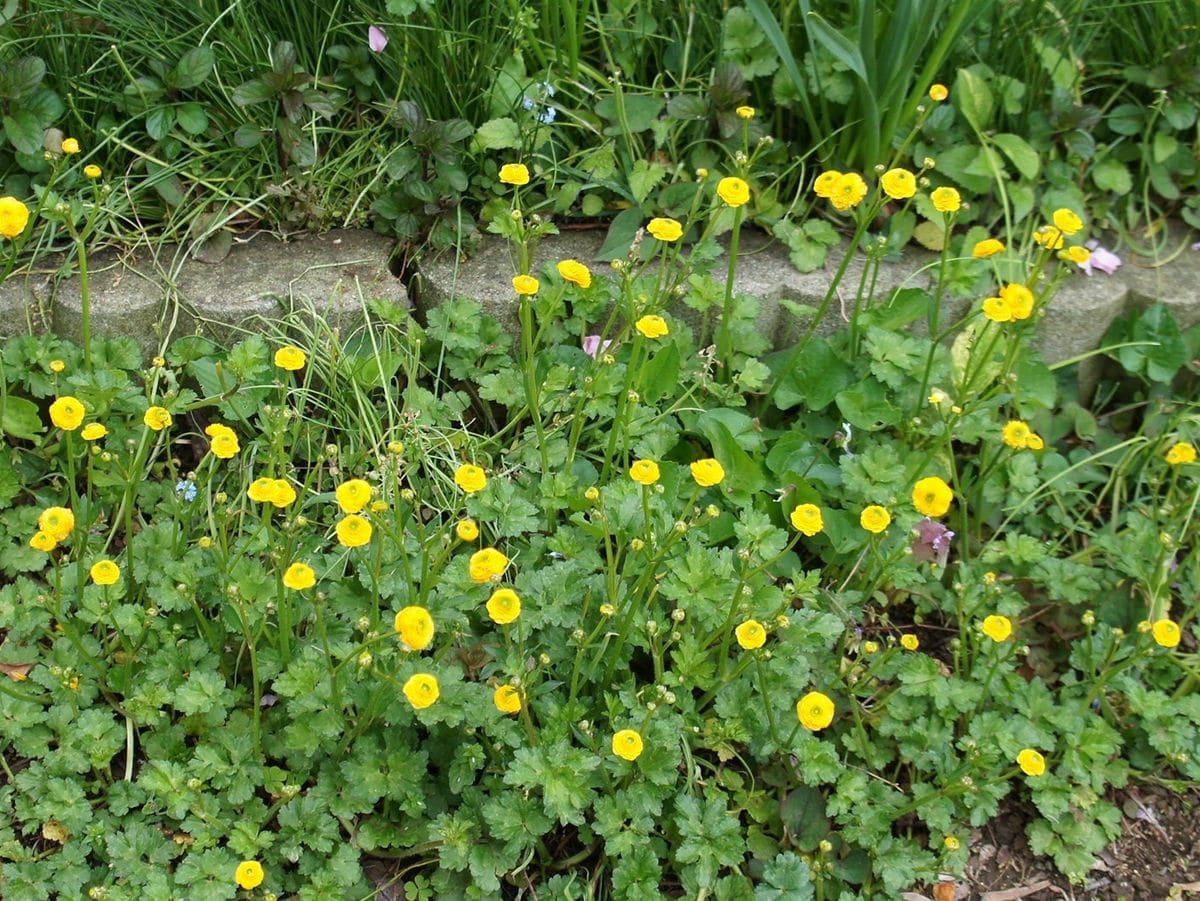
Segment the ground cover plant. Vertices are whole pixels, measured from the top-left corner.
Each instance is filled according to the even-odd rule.
[[[429,311],[422,325],[402,310],[364,297],[368,325],[348,336],[298,317],[229,348],[185,336],[146,365],[131,338],[16,337],[0,350],[0,571],[0,715],[6,783],[0,787],[0,879],[4,897],[368,897],[392,881],[413,897],[714,898],[885,898],[963,870],[969,834],[1012,799],[1031,804],[1030,843],[1078,880],[1121,823],[1107,793],[1133,777],[1182,784],[1198,778],[1195,605],[1200,583],[1195,517],[1200,494],[1195,393],[1197,338],[1156,307],[1122,324],[1109,350],[1119,377],[1085,408],[1072,386],[1075,362],[1049,368],[1034,349],[1034,325],[1063,279],[1077,277],[1091,220],[1085,207],[1045,207],[1024,241],[956,225],[969,211],[951,180],[904,145],[876,172],[824,170],[804,188],[811,202],[879,257],[898,217],[913,209],[943,239],[933,287],[875,296],[870,263],[846,293],[849,325],[834,336],[816,333],[822,310],[795,308],[795,343],[777,353],[757,328],[755,302],[733,291],[740,236],[769,144],[753,138],[754,108],[740,108],[741,147],[679,183],[682,213],[644,218],[606,270],[572,259],[532,271],[533,247],[555,230],[546,187],[520,158],[503,160],[488,227],[512,244],[512,315],[499,322],[463,298]],[[20,243],[53,216],[82,236],[70,205],[30,208],[11,196],[0,201],[0,232]],[[939,84],[922,105],[913,134],[948,95]],[[75,144],[49,163],[71,178]]]

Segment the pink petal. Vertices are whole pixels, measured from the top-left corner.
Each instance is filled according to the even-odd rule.
[[[1078,265],[1090,276],[1093,270],[1097,270],[1111,276],[1122,264],[1120,257],[1100,245],[1098,241],[1092,239],[1085,243],[1092,255],[1087,262]]]
[[[373,25],[368,28],[368,42],[370,50],[375,53],[381,53],[386,47],[388,43],[388,38],[381,28]]]

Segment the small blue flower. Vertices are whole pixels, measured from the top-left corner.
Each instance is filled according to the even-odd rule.
[[[176,494],[186,502],[190,502],[196,498],[197,490],[195,483],[189,480],[181,480],[175,484]]]

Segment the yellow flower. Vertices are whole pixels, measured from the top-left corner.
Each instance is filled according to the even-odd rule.
[[[1011,283],[1002,287],[999,292],[1000,296],[1007,304],[1014,320],[1025,320],[1032,314],[1034,303],[1034,296],[1032,292],[1027,286],[1017,283]]]
[[[601,616],[608,617],[615,615],[616,611],[614,605],[607,603],[600,605],[601,606],[597,609]]]
[[[76,398],[72,396],[64,396],[57,399],[50,405],[49,413],[52,424],[65,431],[73,431],[81,425],[86,411],[84,405]]]
[[[890,514],[884,507],[877,505],[870,505],[863,510],[860,515],[860,524],[863,529],[875,534],[881,533],[889,526],[891,519]]]
[[[1034,241],[1041,246],[1048,249],[1057,250],[1062,248],[1064,244],[1064,238],[1061,230],[1053,226],[1046,225],[1040,227],[1034,232],[1033,237]]]
[[[534,277],[527,274],[522,274],[513,277],[512,282],[513,289],[518,295],[529,296],[537,294],[540,287],[538,280]]]
[[[678,240],[683,234],[682,226],[676,219],[659,217],[651,219],[647,226],[647,231],[657,240],[668,243]]]
[[[253,501],[261,503],[270,502],[275,495],[275,480],[268,477],[260,477],[252,482],[249,487],[247,493],[249,498]]]
[[[938,212],[945,213],[957,212],[961,207],[961,198],[959,192],[951,187],[939,187],[929,194],[934,207]]]
[[[826,695],[817,691],[811,691],[801,698],[796,705],[796,714],[799,721],[805,728],[811,731],[819,731],[829,726],[833,719],[835,711],[834,702]]]
[[[938,83],[931,85],[928,94],[929,98],[936,102],[941,102],[947,99],[949,92],[945,85]]]
[[[42,511],[37,522],[39,530],[48,534],[57,542],[61,542],[71,535],[75,527],[75,518],[73,513],[69,508],[53,506]]]
[[[702,487],[712,487],[722,482],[725,476],[725,471],[719,462],[711,457],[690,463],[690,470],[694,480]]]
[[[173,420],[171,413],[161,406],[150,406],[145,412],[143,418],[144,424],[153,431],[160,431],[168,427],[172,424]]]
[[[359,513],[371,499],[373,492],[372,486],[363,479],[351,479],[336,487],[335,496],[339,506],[344,513],[352,514]]]
[[[1011,420],[1006,423],[1002,431],[1002,440],[1008,446],[1015,449],[1025,449],[1028,445],[1029,438],[1033,434],[1027,423],[1019,420]]]
[[[1016,760],[1020,768],[1026,775],[1035,777],[1040,776],[1045,772],[1046,767],[1045,760],[1042,754],[1036,750],[1031,748],[1026,748],[1018,753]]]
[[[247,891],[252,890],[261,884],[264,879],[264,870],[260,863],[254,860],[248,860],[240,862],[235,871],[235,880],[238,886]]]
[[[21,235],[24,231],[30,215],[28,208],[23,202],[11,196],[0,197],[0,236],[11,238]]]
[[[39,530],[34,534],[30,540],[29,545],[33,549],[45,552],[49,552],[57,546],[57,542],[51,535],[44,531]]]
[[[878,652],[879,646],[877,642],[869,640],[864,642],[862,647],[865,654],[874,654]]]
[[[751,619],[742,623],[736,627],[735,633],[739,646],[744,649],[750,650],[762,647],[766,639],[766,631],[758,621]]]
[[[282,509],[286,507],[296,500],[297,495],[290,482],[284,479],[271,479],[270,495],[268,499],[271,504],[277,508]]]
[[[102,586],[107,586],[115,584],[118,580],[120,576],[120,570],[118,565],[114,562],[110,560],[99,560],[91,566],[89,571],[91,579],[95,584]]]
[[[458,538],[465,542],[470,542],[476,540],[479,535],[479,529],[477,524],[470,518],[465,518],[457,523],[455,527],[455,531]]]
[[[57,374],[61,373],[65,370],[66,366],[65,362],[60,359],[52,359],[48,365],[48,367],[53,373]]]
[[[1059,208],[1054,211],[1052,215],[1052,219],[1054,226],[1067,236],[1072,236],[1082,229],[1083,225],[1082,219],[1075,213],[1071,210],[1066,208]]]
[[[911,171],[903,168],[894,168],[884,173],[880,178],[880,183],[883,190],[888,197],[899,200],[914,197],[917,188],[915,176]]]
[[[1166,452],[1165,457],[1167,463],[1174,466],[1191,463],[1197,461],[1197,451],[1194,445],[1188,442],[1179,442],[1175,444]]]
[[[826,170],[817,176],[814,181],[813,189],[817,196],[826,199],[831,198],[838,182],[844,174],[836,170]]]
[[[950,835],[946,835],[943,841],[943,844],[946,849],[950,851],[957,851],[961,847],[961,843],[957,837]]]
[[[751,120],[756,114],[755,107],[744,105],[736,107],[735,112],[737,116],[745,120]]]
[[[982,310],[986,318],[991,321],[1000,323],[1012,321],[1013,317],[1012,311],[1007,301],[1002,298],[993,296],[984,300],[982,306]]]
[[[1029,436],[1026,440],[1026,448],[1032,450],[1039,451],[1044,448],[1044,442],[1041,436],[1035,433],[1031,432]]]
[[[1165,617],[1154,622],[1152,626],[1152,633],[1156,643],[1165,648],[1174,648],[1180,643],[1181,631],[1177,623]]]
[[[514,714],[520,712],[522,705],[521,696],[519,690],[513,686],[505,684],[497,687],[493,694],[493,703],[500,712],[506,714]]]
[[[509,163],[504,165],[500,168],[499,175],[499,179],[502,183],[515,186],[522,186],[529,183],[530,179],[529,169],[523,164],[519,163]]]
[[[913,488],[912,497],[913,504],[917,511],[926,516],[937,518],[943,516],[948,510],[953,500],[953,492],[944,480],[935,476],[930,476],[919,480]]]
[[[435,632],[435,624],[429,611],[425,607],[412,605],[399,610],[394,618],[394,628],[401,641],[408,650],[419,651],[426,649],[431,643]]]
[[[240,445],[236,434],[230,427],[214,422],[205,428],[205,434],[211,438],[211,452],[220,459],[231,459],[240,451]]]
[[[556,267],[559,274],[564,280],[585,289],[590,287],[592,279],[591,273],[587,266],[574,259],[567,259],[559,262]]]
[[[867,191],[867,185],[860,175],[856,173],[847,173],[840,176],[835,183],[830,194],[829,198],[834,207],[840,211],[844,211],[854,208],[865,198]]]
[[[997,614],[992,614],[983,619],[982,630],[987,637],[998,643],[1007,640],[1012,634],[1012,623],[1008,617]]]
[[[1088,262],[1091,257],[1091,253],[1088,248],[1081,246],[1071,246],[1061,253],[1061,256],[1068,261],[1080,265]]]
[[[823,518],[821,509],[816,504],[805,503],[799,505],[793,509],[790,515],[790,520],[793,527],[807,537],[812,537],[823,531]]]
[[[277,350],[274,356],[274,364],[279,368],[289,371],[298,371],[305,366],[307,358],[305,352],[296,346],[288,345]]]
[[[585,490],[584,495],[585,499],[592,503],[600,499],[600,490],[595,486],[590,486]]]
[[[62,153],[69,155],[74,155],[80,153],[81,149],[80,145],[77,139],[69,137],[63,140],[61,146]]]
[[[471,579],[477,583],[485,583],[497,579],[507,568],[509,560],[503,553],[492,547],[487,547],[472,554],[469,560],[468,570]]]
[[[315,572],[310,566],[302,562],[293,562],[285,572],[282,579],[284,586],[290,589],[299,591],[313,587],[316,582]]]
[[[720,180],[717,187],[717,193],[721,200],[731,207],[739,207],[747,203],[750,198],[750,192],[748,184],[739,177],[725,177]]]
[[[456,469],[454,479],[457,486],[464,491],[470,494],[483,490],[487,483],[486,473],[481,467],[465,462]]]
[[[440,689],[436,677],[427,673],[419,673],[410,677],[403,686],[402,691],[413,708],[419,710],[427,708],[436,702],[440,695]]]
[[[369,521],[357,514],[349,514],[341,519],[336,526],[336,534],[339,542],[342,546],[350,548],[363,546],[370,542],[373,530]]]
[[[626,729],[614,733],[612,740],[612,750],[615,755],[627,761],[633,762],[641,755],[644,745],[640,735],[636,730]]]
[[[637,320],[636,325],[637,330],[645,337],[653,339],[663,337],[669,334],[668,326],[663,317],[656,315],[646,315]]]
[[[972,253],[973,258],[984,259],[995,255],[1001,252],[1005,249],[1005,245],[1002,241],[992,238],[987,238],[976,243],[973,248]]]
[[[900,644],[905,650],[912,651],[918,650],[920,645],[919,639],[914,633],[903,633],[900,638]]]
[[[521,601],[516,592],[508,588],[501,588],[493,592],[486,604],[486,609],[489,616],[494,622],[504,625],[511,623],[519,617],[521,610]]]
[[[94,180],[100,178],[102,171],[98,165],[90,164],[85,166],[83,171],[86,178]]]
[[[660,470],[658,465],[655,461],[647,460],[636,460],[630,467],[629,474],[632,480],[644,486],[648,486],[652,485],[658,481],[660,477]]]

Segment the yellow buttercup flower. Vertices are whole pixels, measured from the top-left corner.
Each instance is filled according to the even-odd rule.
[[[600,490],[595,486],[590,486],[585,490],[584,495],[585,499],[592,503],[600,499]]]
[[[928,94],[929,98],[935,102],[941,102],[947,99],[949,92],[946,86],[939,83],[935,83],[930,88]]]
[[[531,296],[537,294],[540,288],[540,283],[536,278],[527,274],[522,274],[513,277],[512,282],[513,289],[518,295],[525,296]]]
[[[71,535],[75,527],[75,518],[73,513],[69,508],[53,506],[42,511],[37,522],[39,530],[49,535],[57,542],[61,542]]]
[[[1045,760],[1042,754],[1036,750],[1031,748],[1024,748],[1017,756],[1016,760],[1020,768],[1026,775],[1034,777],[1040,776],[1045,772],[1046,766]]]
[[[939,477],[931,476],[919,480],[914,486],[912,493],[912,502],[917,511],[926,516],[935,518],[943,516],[948,510],[953,500],[953,492],[947,483]]]
[[[81,148],[78,140],[72,137],[68,137],[62,141],[61,147],[62,153],[69,155],[74,155],[81,152]]]
[[[63,372],[65,370],[66,366],[65,362],[60,359],[54,359],[49,362],[48,367],[52,373],[58,374]]]
[[[335,491],[335,497],[340,508],[344,513],[353,514],[361,512],[370,501],[374,490],[369,483],[362,479],[350,479],[337,487]]]
[[[487,483],[486,473],[481,467],[465,462],[456,469],[454,476],[455,483],[460,489],[470,494],[483,490]]]
[[[719,462],[711,457],[690,463],[690,470],[694,480],[702,487],[710,487],[720,484],[725,476],[725,471]]]
[[[1151,629],[1154,640],[1159,645],[1165,648],[1174,648],[1179,644],[1181,637],[1181,630],[1177,623],[1164,617],[1154,622]]]
[[[235,882],[240,888],[249,891],[259,886],[264,881],[264,869],[257,860],[247,860],[239,863],[235,871]]]
[[[556,267],[559,274],[564,280],[585,289],[590,287],[592,279],[591,273],[587,266],[574,259],[567,259],[559,262]]]
[[[627,761],[635,761],[642,753],[644,746],[642,738],[636,730],[624,729],[614,734],[612,740],[612,750],[615,755]]]
[[[747,120],[753,119],[756,114],[755,108],[751,106],[743,105],[737,107],[735,110],[736,115],[740,118]]]
[[[651,219],[647,226],[647,231],[657,240],[668,243],[678,240],[683,235],[682,224],[671,218],[658,217]]]
[[[1002,429],[1002,441],[1008,446],[1015,449],[1024,449],[1028,447],[1029,438],[1033,434],[1027,423],[1019,420],[1009,420]]]
[[[458,538],[465,542],[471,542],[477,539],[479,535],[479,529],[477,524],[470,518],[465,518],[457,523],[455,527],[455,531]]]
[[[424,673],[419,673],[410,677],[405,683],[402,688],[403,693],[413,708],[419,710],[427,708],[436,702],[440,696],[440,690],[438,680],[432,674]]]
[[[658,481],[660,477],[660,468],[656,462],[649,460],[636,460],[630,467],[629,474],[632,480],[644,486],[648,486],[652,485]]]
[[[499,578],[507,568],[509,560],[503,553],[496,549],[489,547],[480,550],[472,554],[469,560],[468,569],[470,577],[475,583],[485,583]]]
[[[429,611],[424,606],[410,605],[398,611],[394,618],[394,628],[401,641],[408,650],[419,651],[426,649],[431,643],[435,632],[435,624]]]
[[[1056,228],[1063,234],[1067,236],[1072,236],[1082,229],[1083,225],[1083,220],[1076,213],[1069,209],[1065,208],[1059,208],[1054,211],[1052,215],[1052,220]]]
[[[1032,314],[1034,305],[1034,296],[1032,292],[1027,286],[1017,283],[1011,283],[1003,286],[999,292],[1000,296],[1007,304],[1014,320],[1025,320]]]
[[[1044,448],[1044,440],[1038,434],[1031,432],[1029,436],[1026,440],[1026,448],[1032,450],[1039,451]]]
[[[869,654],[876,654],[879,650],[879,646],[877,642],[870,640],[864,642],[862,648],[864,653]]]
[[[90,164],[85,166],[83,171],[86,178],[94,180],[100,178],[102,171],[98,165]]]
[[[528,168],[524,164],[518,163],[509,163],[503,165],[499,171],[499,179],[502,183],[515,186],[522,186],[528,184],[530,180],[530,176]]]
[[[205,434],[211,438],[210,450],[215,456],[221,459],[231,459],[240,451],[240,445],[236,434],[230,427],[217,423],[213,423],[205,428]]]
[[[265,503],[270,502],[275,495],[275,480],[268,477],[260,477],[252,482],[248,488],[247,493],[250,500],[260,503]]]
[[[282,578],[283,585],[290,589],[299,591],[313,587],[316,582],[316,576],[312,567],[302,562],[294,562],[286,570]]]
[[[53,425],[65,431],[75,431],[81,424],[86,412],[84,405],[76,398],[72,396],[63,396],[56,399],[49,407],[49,415]]]
[[[794,528],[807,537],[812,537],[823,531],[823,518],[821,509],[816,504],[805,503],[799,505],[793,509],[790,515],[790,521]]]
[[[1197,450],[1195,446],[1188,442],[1177,442],[1166,452],[1165,457],[1166,462],[1173,466],[1181,465],[1195,462],[1197,459]]]
[[[835,712],[834,702],[826,695],[817,691],[811,691],[801,698],[796,705],[796,714],[799,721],[805,728],[811,731],[819,731],[829,726],[832,722]]]
[[[493,703],[500,712],[506,714],[514,714],[520,712],[522,705],[520,691],[512,685],[505,684],[497,687],[493,694]]]
[[[1001,297],[993,296],[984,300],[982,306],[982,310],[986,318],[994,322],[1000,323],[1012,321],[1013,314],[1008,302]]]
[[[886,530],[891,520],[890,514],[884,507],[877,505],[870,505],[863,510],[860,515],[860,524],[862,528],[871,533],[878,534]]]
[[[766,633],[762,624],[755,620],[751,619],[743,622],[735,628],[735,635],[740,647],[749,650],[756,649],[762,647],[766,639]]]
[[[295,501],[297,496],[292,484],[285,479],[271,479],[270,494],[268,501],[277,508],[283,509]]]
[[[992,238],[987,238],[976,243],[973,248],[972,255],[974,258],[983,259],[993,256],[1005,250],[1005,245],[1002,241]]]
[[[815,194],[819,197],[827,199],[831,198],[839,180],[844,174],[836,170],[826,170],[817,176],[814,181],[813,188]]]
[[[903,633],[900,638],[900,645],[906,650],[911,651],[915,651],[919,649],[920,643],[918,636],[912,633]]]
[[[899,200],[911,198],[915,195],[917,188],[915,175],[909,170],[902,168],[894,168],[885,172],[880,178],[880,185],[887,196],[893,199]]]
[[[168,427],[172,424],[173,420],[171,413],[163,407],[159,406],[151,406],[145,412],[143,418],[144,424],[153,431],[160,431]]]
[[[720,180],[717,187],[717,193],[721,200],[731,207],[741,207],[750,200],[750,192],[748,184],[742,179],[737,177],[725,177]]]
[[[115,562],[106,559],[98,561],[91,566],[89,572],[92,582],[101,586],[107,586],[115,584],[119,580],[120,574],[119,566]]]
[[[348,514],[339,521],[335,529],[338,540],[342,546],[350,548],[363,546],[370,542],[373,530],[369,521],[357,514]]]
[[[635,324],[637,329],[644,337],[654,339],[667,336],[669,332],[668,326],[664,318],[660,316],[651,314],[641,317]]]
[[[489,616],[494,622],[503,625],[510,624],[519,617],[521,610],[521,601],[516,592],[508,588],[501,588],[493,592],[486,604],[486,609]]]
[[[957,851],[961,847],[961,843],[957,837],[948,834],[943,840],[943,844],[946,849],[950,851]]]
[[[833,206],[840,211],[845,211],[856,207],[865,197],[867,193],[867,185],[861,176],[854,172],[841,175],[835,183],[831,191],[829,198]]]
[[[1061,249],[1064,244],[1064,237],[1062,231],[1056,227],[1047,225],[1039,227],[1034,233],[1033,236],[1034,241],[1041,246],[1048,249],[1055,250]]]
[[[938,212],[945,213],[957,212],[961,207],[961,198],[959,192],[951,187],[940,187],[931,192],[930,199],[934,207]]]
[[[983,621],[982,630],[985,635],[997,643],[1005,641],[1011,636],[1013,627],[1011,621],[1008,617],[997,614],[988,615]]]
[[[1091,253],[1088,248],[1081,246],[1072,246],[1061,252],[1060,256],[1070,262],[1080,265],[1088,262],[1091,257]]]
[[[24,232],[30,216],[28,207],[21,201],[11,196],[0,197],[0,235],[9,238],[17,237]]]
[[[279,368],[289,371],[297,371],[302,369],[306,364],[307,357],[304,351],[297,347],[289,345],[278,349],[274,355],[274,364]]]
[[[48,552],[54,549],[57,545],[57,541],[49,533],[39,530],[32,537],[29,542],[29,546],[37,551]]]

